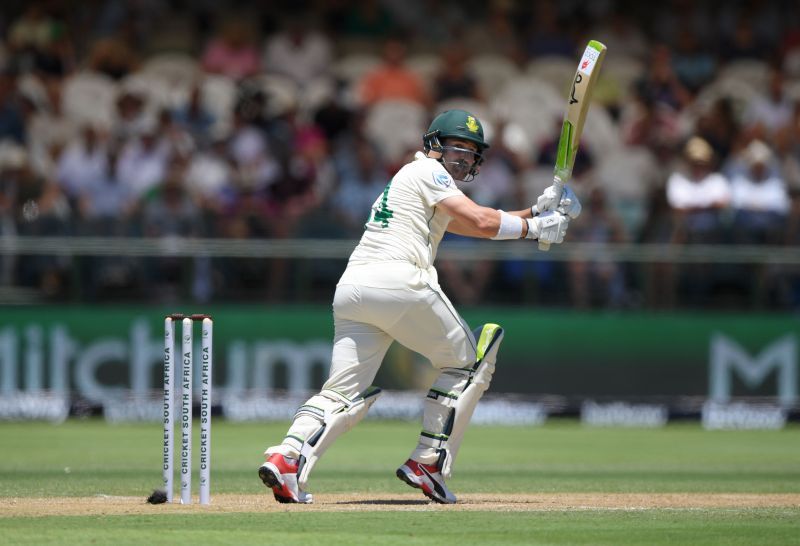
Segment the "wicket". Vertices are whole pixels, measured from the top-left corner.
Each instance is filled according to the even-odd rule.
[[[190,315],[172,314],[165,317],[164,380],[163,403],[163,483],[168,502],[173,502],[173,459],[175,412],[175,382],[177,378],[174,373],[175,337],[175,320],[182,320],[182,351],[180,411],[179,419],[181,434],[180,460],[181,504],[191,504],[193,391],[192,386],[193,358],[193,328],[194,322],[200,321],[202,325],[201,365],[200,438],[200,468],[199,477],[200,483],[199,498],[200,504],[210,504],[211,426],[211,398],[213,359],[213,320],[209,315],[197,314]]]

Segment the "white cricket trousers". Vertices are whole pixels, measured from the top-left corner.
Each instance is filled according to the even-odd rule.
[[[337,391],[352,399],[370,387],[389,347],[394,340],[428,358],[436,368],[463,368],[473,364],[476,358],[476,344],[473,334],[436,283],[421,283],[401,288],[375,288],[352,284],[337,285],[333,305],[335,330],[330,375],[323,388]],[[280,453],[292,457],[299,457],[298,440],[308,439],[319,427],[319,421],[300,415],[291,425],[283,444],[268,449],[267,453]],[[428,448],[430,458],[435,457],[435,450]]]
[[[438,286],[427,284],[418,289],[404,288],[392,289],[367,287],[355,285],[338,285],[333,302],[335,331],[330,375],[323,388],[336,390],[351,398],[360,394],[371,385],[389,347],[394,340],[429,359],[435,368],[457,367],[462,368],[474,363],[476,356],[476,344],[470,329]]]

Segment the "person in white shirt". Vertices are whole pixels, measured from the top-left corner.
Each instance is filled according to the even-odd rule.
[[[791,203],[785,181],[780,175],[780,170],[773,165],[774,153],[762,140],[754,140],[745,149],[742,155],[746,168],[732,177],[731,184],[732,189],[733,227],[734,242],[742,244],[777,244],[784,230]]]
[[[721,225],[718,211],[729,206],[731,198],[731,189],[727,178],[713,169],[714,152],[708,142],[699,137],[691,137],[684,148],[684,156],[686,160],[686,170],[678,170],[671,174],[667,182],[667,199],[670,206],[676,213],[676,229],[675,242],[688,243],[719,243]]]
[[[428,358],[440,372],[426,398],[419,441],[408,460],[396,471],[399,478],[438,503],[453,503],[457,500],[445,484],[474,408],[491,380],[504,329],[491,323],[471,331],[440,288],[434,263],[440,240],[446,231],[473,237],[497,239],[535,239],[550,243],[562,243],[570,219],[580,214],[580,204],[572,191],[567,188],[562,197],[540,197],[536,206],[511,213],[480,206],[463,194],[454,181],[471,181],[478,175],[487,144],[480,121],[465,110],[448,110],[436,116],[423,138],[424,152],[417,152],[413,161],[400,168],[374,202],[362,236],[337,286],[333,303],[335,333],[330,374],[321,391],[300,407],[282,443],[268,448],[258,476],[272,490],[277,501],[287,503],[310,503],[313,497],[305,490],[312,467],[336,438],[359,422],[380,394],[380,388],[370,386],[389,347],[394,340]]]
[[[162,184],[167,172],[168,163],[172,155],[172,151],[168,141],[164,138],[159,136],[155,120],[150,119],[141,128],[141,133],[124,144],[117,161],[115,175],[119,182],[133,195],[138,199],[142,199],[152,190]]]
[[[71,198],[76,199],[83,193],[85,188],[100,180],[107,178],[109,167],[109,153],[107,145],[100,137],[98,130],[89,124],[81,128],[80,138],[74,139],[64,150],[58,159],[56,171],[56,179],[67,195]]]
[[[307,15],[296,15],[290,17],[284,30],[270,37],[265,44],[263,63],[266,71],[286,75],[296,82],[301,88],[306,86],[315,79],[329,75],[333,55],[331,42],[324,34],[311,28],[305,19]]]

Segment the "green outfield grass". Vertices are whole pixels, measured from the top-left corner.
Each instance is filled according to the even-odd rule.
[[[264,513],[181,513],[23,517],[0,514],[0,544],[314,544],[654,544],[800,544],[800,508],[598,509],[583,507],[567,510],[511,512],[427,510],[423,503],[414,511],[306,512],[298,510]],[[540,493],[800,493],[800,427],[793,425],[782,431],[705,432],[696,424],[675,424],[659,430],[587,429],[572,421],[553,420],[541,428],[475,427],[468,432],[451,485],[454,492],[516,495]],[[0,423],[0,497],[59,497],[136,496],[142,499],[160,484],[160,424],[110,426],[99,420],[72,420],[60,426],[37,423]],[[362,492],[366,498],[408,493],[412,490],[395,478],[394,469],[405,459],[416,440],[417,424],[365,422],[340,440],[317,466],[311,488],[319,499],[326,494]],[[266,494],[255,474],[264,448],[282,437],[286,424],[232,424],[219,420],[213,424],[212,493]]]

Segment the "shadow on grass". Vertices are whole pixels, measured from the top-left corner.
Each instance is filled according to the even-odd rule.
[[[409,506],[430,504],[430,501],[424,500],[390,499],[372,499],[370,500],[361,500],[341,501],[334,504],[343,505],[405,505]]]

